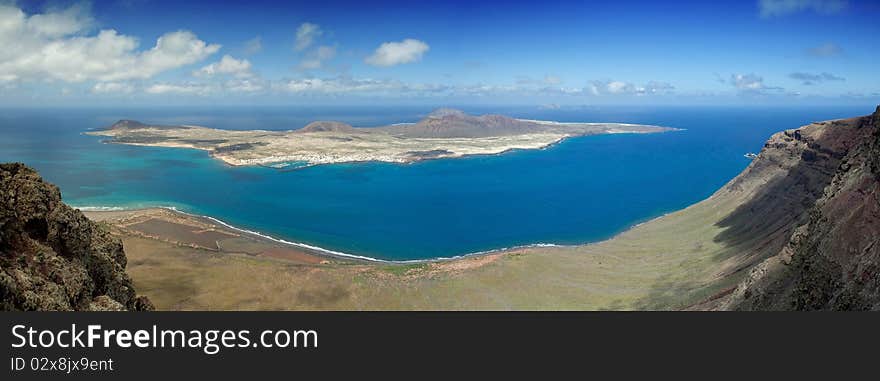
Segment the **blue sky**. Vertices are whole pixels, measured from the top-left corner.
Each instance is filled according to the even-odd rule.
[[[112,104],[132,105],[199,104],[371,104],[375,103],[584,105],[601,104],[880,104],[880,78],[877,74],[880,4],[876,1],[834,0],[778,0],[711,2],[614,1],[610,2],[426,2],[322,2],[109,0],[105,1],[0,1],[0,66],[0,101],[9,106]]]

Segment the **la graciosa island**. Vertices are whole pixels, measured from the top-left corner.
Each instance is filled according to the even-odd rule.
[[[541,149],[570,137],[590,135],[628,133],[656,133],[676,130],[675,128],[621,123],[565,123],[546,121],[517,119],[501,115],[472,116],[455,109],[438,109],[416,123],[401,123],[378,127],[354,127],[346,123],[331,121],[315,121],[300,129],[285,131],[247,130],[224,130],[190,125],[170,126],[146,124],[131,120],[122,120],[105,129],[88,132],[88,134],[108,137],[111,143],[149,146],[190,148],[209,151],[212,156],[231,165],[268,165],[279,167],[291,165],[310,165],[367,161],[405,163],[428,159],[449,158],[476,155],[497,154],[516,149]]]

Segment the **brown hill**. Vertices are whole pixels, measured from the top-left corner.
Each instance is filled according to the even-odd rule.
[[[108,130],[132,130],[149,128],[154,129],[185,129],[190,128],[185,126],[152,125],[133,120],[127,120],[123,119],[125,120],[120,120],[105,129]]]
[[[296,132],[306,133],[311,132],[355,132],[355,128],[350,125],[345,123],[333,121],[316,121],[310,123],[301,129]]]
[[[499,136],[514,135],[546,131],[547,127],[541,124],[493,114],[476,116],[468,115],[461,111],[452,109],[437,109],[415,124],[397,125],[381,128],[392,134],[415,138],[473,138]]]

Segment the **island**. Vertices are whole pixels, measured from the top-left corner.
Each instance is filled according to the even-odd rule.
[[[377,127],[354,127],[346,123],[331,121],[315,121],[297,130],[278,131],[256,130],[226,130],[187,125],[175,126],[150,125],[130,120],[122,120],[105,129],[86,132],[90,135],[110,137],[106,142],[132,145],[191,148],[209,151],[211,156],[234,166],[261,165],[280,168],[292,165],[303,166],[336,163],[374,161],[378,162],[407,163],[429,159],[460,157],[470,155],[498,154],[517,149],[541,149],[571,137],[590,135],[626,133],[654,133],[677,130],[673,128],[646,125],[611,123],[571,123],[518,119],[500,115],[473,116],[455,109],[438,109],[416,123],[403,123]]]

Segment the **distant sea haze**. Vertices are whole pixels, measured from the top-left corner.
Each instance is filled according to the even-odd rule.
[[[703,200],[748,165],[747,152],[758,152],[771,133],[816,121],[866,114],[873,110],[850,107],[824,108],[738,108],[686,107],[646,108],[465,108],[470,113],[499,113],[519,118],[571,122],[614,122],[659,125],[686,130],[656,134],[618,134],[572,138],[545,150],[516,151],[498,155],[424,161],[412,164],[364,163],[327,165],[287,171],[264,167],[231,167],[209,157],[206,152],[184,149],[128,146],[102,143],[100,138],[81,134],[88,129],[106,126],[122,118],[160,124],[188,124],[231,129],[294,129],[314,120],[341,120],[361,127],[414,122],[434,107],[328,108],[301,109],[261,108],[130,110],[0,110],[0,161],[21,161],[39,170],[45,179],[59,186],[67,203],[78,206],[113,209],[164,206],[214,218],[237,227],[287,241],[298,242],[336,252],[387,260],[412,260],[454,256],[529,244],[578,244],[605,240],[633,225]]]

